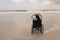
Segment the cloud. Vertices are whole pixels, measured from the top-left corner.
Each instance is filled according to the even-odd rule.
[[[59,5],[59,9],[58,7],[57,4],[55,7],[55,4],[56,2],[52,0],[12,0],[12,6],[16,8],[17,10],[17,8],[20,9],[55,9],[56,8],[57,9],[58,8],[59,10],[60,6]]]
[[[56,6],[58,5],[54,6],[56,5],[52,2],[54,1],[47,0],[42,2],[42,7],[45,9],[57,9],[57,7]]]
[[[13,2],[20,3],[38,3],[38,0],[12,0]]]
[[[42,4],[44,5],[48,5],[52,3],[51,1],[43,1]]]
[[[38,0],[11,0],[14,2],[19,4],[23,3],[21,4],[25,3],[29,4],[33,3],[31,4],[37,4],[48,5],[54,3],[52,1],[48,0],[44,0],[41,2]]]
[[[60,0],[51,0],[49,1],[53,1],[54,4],[60,5]]]
[[[38,0],[28,0],[31,2],[35,3],[39,3]]]
[[[51,6],[52,2],[53,1],[47,0],[41,0],[43,1],[39,0],[13,0],[13,2],[15,5],[18,4],[17,6],[21,7],[22,8],[35,9],[44,9],[49,7],[47,6]],[[25,5],[25,3],[26,3],[26,4]],[[28,6],[27,7],[27,5],[28,5]]]
[[[21,0],[12,0],[13,3],[19,3],[17,4],[24,2]]]
[[[11,0],[14,2],[21,2],[23,0]]]
[[[47,0],[43,0],[44,1],[40,2],[41,0],[40,1],[38,0],[12,0],[13,2],[20,3],[35,3],[47,5],[51,3],[51,1]]]

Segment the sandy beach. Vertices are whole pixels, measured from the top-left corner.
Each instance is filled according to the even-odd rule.
[[[41,12],[42,17],[43,16],[42,20],[43,19],[44,30],[44,34],[42,35],[39,33],[33,34],[32,36],[31,31],[32,21],[31,17],[33,13],[31,12],[32,13],[28,12],[26,13],[24,12],[0,12],[0,40],[60,40],[60,12],[51,12],[53,13],[47,12]]]

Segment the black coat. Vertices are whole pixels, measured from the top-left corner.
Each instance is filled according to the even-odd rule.
[[[33,25],[34,29],[36,27],[41,27],[42,25],[42,21],[39,16],[36,16],[36,19],[38,20],[33,20]]]

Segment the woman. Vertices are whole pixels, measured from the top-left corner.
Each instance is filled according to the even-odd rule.
[[[33,14],[31,18],[33,19],[33,27],[33,28],[37,28],[42,26],[42,18],[41,14],[35,13],[37,14]],[[36,20],[34,20],[33,17],[34,15],[36,18]]]

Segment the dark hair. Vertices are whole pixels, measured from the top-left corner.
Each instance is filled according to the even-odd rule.
[[[39,15],[36,15],[37,20],[41,20],[40,19]]]

